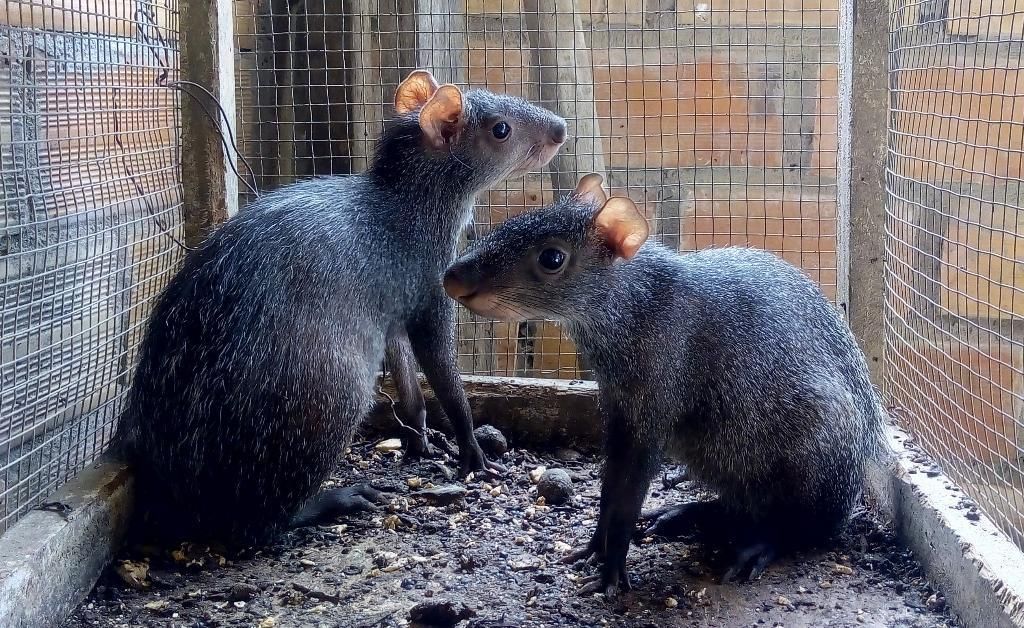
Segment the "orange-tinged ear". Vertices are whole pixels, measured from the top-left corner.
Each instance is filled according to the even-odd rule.
[[[417,110],[426,104],[438,89],[439,85],[430,72],[425,70],[414,70],[398,87],[395,94],[394,105],[398,114],[403,115]]]
[[[599,232],[616,256],[627,260],[632,258],[648,238],[649,232],[648,223],[631,199],[623,197],[613,197],[608,200],[596,214],[594,221]]]
[[[602,186],[603,180],[600,174],[594,173],[590,173],[581,178],[576,187],[575,191],[575,195],[585,202],[598,206],[602,206],[607,202],[608,197]]]
[[[463,114],[463,100],[462,93],[457,86],[446,84],[439,87],[433,95],[420,111],[419,122],[421,128],[433,146],[439,149],[448,143],[456,140],[465,127],[465,118]]]

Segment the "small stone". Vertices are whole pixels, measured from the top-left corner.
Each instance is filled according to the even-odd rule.
[[[560,554],[566,554],[570,552],[573,546],[561,541],[557,541],[552,545],[555,551]]]
[[[421,624],[440,627],[452,627],[463,621],[471,618],[477,615],[474,611],[463,604],[456,604],[447,600],[421,602],[409,610],[409,621]]]
[[[274,617],[265,617],[258,623],[258,628],[276,628],[277,624],[277,619]]]
[[[387,453],[397,451],[401,449],[402,445],[401,439],[397,438],[392,438],[381,441],[374,446],[374,450],[380,453]]]
[[[314,561],[307,559],[300,559],[299,562],[302,566],[309,567],[313,567],[317,565]]]
[[[496,427],[489,425],[482,425],[474,430],[474,434],[482,450],[487,454],[495,457],[500,456],[508,451],[508,445],[505,436]]]
[[[839,564],[835,564],[833,571],[834,573],[844,575],[853,575],[853,569],[847,565]]]
[[[566,448],[558,448],[555,452],[555,457],[560,460],[566,462],[573,462],[577,461],[581,458],[581,454],[577,450]]]
[[[556,505],[560,505],[569,501],[574,492],[572,481],[568,473],[562,469],[548,469],[541,477],[537,485],[538,494],[545,499],[545,504]]]
[[[445,506],[464,501],[467,491],[464,487],[457,485],[446,485],[418,491],[411,495],[425,500],[436,506]]]
[[[832,583],[829,581],[820,581],[819,583],[819,587],[823,589],[829,589],[832,587]]]
[[[145,609],[155,613],[160,613],[167,609],[169,605],[169,602],[164,600],[159,600],[157,601],[149,602],[144,605]]]
[[[792,604],[791,600],[784,596],[780,595],[776,600],[776,604],[783,606],[791,606]]]
[[[944,597],[937,593],[933,593],[926,601],[926,606],[930,612],[940,612],[944,610],[946,606],[946,601]]]
[[[493,488],[489,491],[490,496],[493,497],[497,497],[501,495],[502,491],[502,490],[500,485]]]
[[[228,599],[233,602],[240,601],[249,601],[258,595],[259,590],[256,586],[246,583],[235,583],[230,589],[228,593]]]
[[[539,466],[529,472],[528,475],[531,483],[536,484],[540,481],[541,478],[547,470],[547,466]]]
[[[122,560],[116,568],[116,572],[123,582],[130,587],[134,589],[144,589],[150,586],[147,580],[149,572],[149,563],[138,561]]]
[[[666,608],[677,608],[679,603],[677,599],[673,597],[668,597],[665,601]]]
[[[417,477],[411,477],[406,480],[407,485],[411,489],[419,489],[423,483],[421,478]]]
[[[384,518],[382,522],[382,526],[385,530],[392,531],[396,530],[401,524],[401,518],[397,515],[393,514]]]

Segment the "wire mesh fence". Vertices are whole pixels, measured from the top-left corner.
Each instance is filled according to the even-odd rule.
[[[430,67],[440,80],[516,94],[539,102],[568,118],[571,139],[550,168],[507,183],[480,200],[476,216],[478,231],[570,190],[581,173],[600,171],[612,189],[642,203],[658,239],[682,250],[733,243],[770,249],[806,269],[833,298],[839,286],[837,248],[837,176],[839,112],[839,0],[758,1],[562,0],[235,0],[240,151],[253,166],[262,190],[318,174],[357,172],[364,169],[398,83],[414,67]],[[469,373],[573,378],[581,375],[575,349],[554,324],[542,321],[513,324],[484,321],[460,311],[460,368]]]
[[[1024,157],[1024,8],[1019,3],[958,0],[944,3],[895,0],[890,13],[890,91],[889,154],[887,171],[886,392],[896,415],[1010,537],[1024,549],[1024,405],[1023,327],[1024,299],[1024,209],[1021,193]]]
[[[55,2],[8,0],[0,9],[0,338],[0,532],[100,454],[111,434],[148,307],[179,257],[171,239],[181,225],[178,96],[157,81],[177,76],[177,0],[63,0]]]

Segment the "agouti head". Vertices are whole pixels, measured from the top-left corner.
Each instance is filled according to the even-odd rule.
[[[400,169],[393,176],[408,174],[429,175],[428,171],[409,173],[409,169],[443,169],[447,185],[466,184],[475,189],[490,187],[502,180],[544,167],[552,160],[567,137],[566,120],[521,98],[480,90],[463,91],[451,84],[439,85],[432,75],[424,70],[415,70],[403,81],[396,91],[394,105],[398,118],[379,143],[374,169]]]
[[[645,218],[630,199],[621,197],[607,198],[600,175],[590,174],[581,179],[574,193],[551,206],[512,217],[498,226],[450,266],[443,279],[445,291],[473,312],[492,318],[515,321],[531,318],[571,319],[602,292],[602,276],[615,264],[633,258],[650,234]]]

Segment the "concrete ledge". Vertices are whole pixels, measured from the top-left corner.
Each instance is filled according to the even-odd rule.
[[[515,445],[549,449],[556,446],[574,447],[587,452],[599,449],[603,440],[603,422],[598,411],[598,390],[595,382],[579,380],[558,380],[464,375],[462,379],[477,425],[489,424],[499,428]],[[394,427],[390,405],[386,397],[381,397],[369,420],[373,427],[385,429]],[[444,416],[430,386],[422,385],[428,408],[428,422],[436,427],[437,418]],[[382,389],[394,399],[397,393],[389,378],[383,384]]]
[[[886,435],[893,458],[873,467],[869,474],[869,487],[883,511],[891,517],[900,536],[924,567],[928,577],[937,584],[964,625],[973,628],[997,628],[1024,627],[1024,562],[1020,551],[983,513],[977,521],[968,520],[959,502],[964,493],[946,488],[956,483],[943,474],[930,476],[912,459],[920,454],[906,446],[912,439],[906,432],[890,426]]]
[[[85,470],[48,500],[53,510],[32,510],[0,537],[0,626],[7,628],[36,628],[60,624],[91,589],[123,538],[131,509],[133,482],[124,464],[105,459]]]

